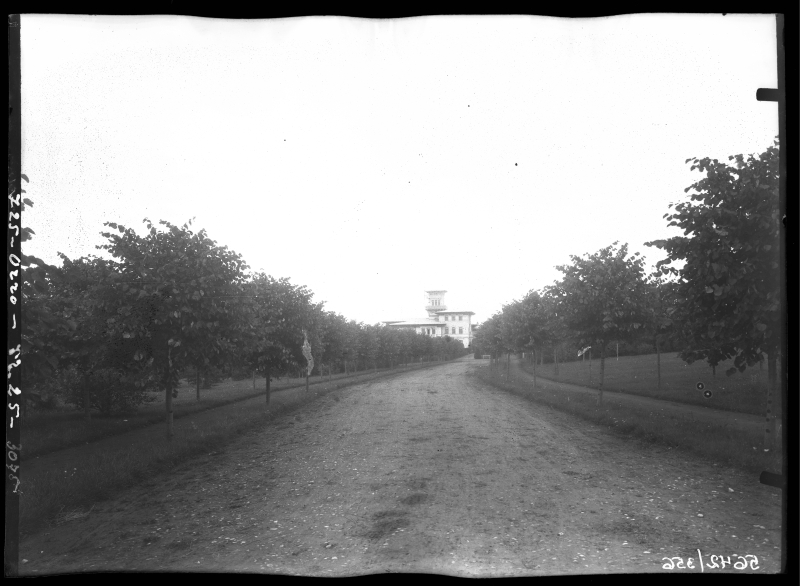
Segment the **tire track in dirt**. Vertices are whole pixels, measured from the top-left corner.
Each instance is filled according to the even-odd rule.
[[[661,571],[661,558],[713,545],[717,554],[757,553],[763,567],[775,570],[779,497],[756,506],[751,500],[759,487],[748,486],[734,472],[709,472],[705,464],[622,440],[593,425],[576,426],[576,420],[489,386],[469,374],[478,364],[468,360],[359,385],[321,397],[299,412],[276,418],[271,427],[247,434],[220,453],[198,458],[98,506],[87,519],[51,529],[20,544],[26,574],[83,570],[218,570],[336,576],[385,572],[428,572],[482,576]],[[732,513],[737,507],[747,507],[767,529],[768,542],[747,541],[748,550],[720,531],[754,518]],[[736,495],[711,496],[708,489],[722,481],[737,489]],[[695,517],[700,506],[709,518]]]

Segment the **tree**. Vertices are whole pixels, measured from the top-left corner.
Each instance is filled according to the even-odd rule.
[[[528,338],[523,346],[533,350],[534,387],[536,387],[536,371],[537,349],[541,350],[544,345],[554,340],[552,305],[547,298],[537,291],[530,291],[520,303],[519,318],[521,322],[521,338]]]
[[[768,410],[777,386],[777,358],[781,341],[780,233],[781,217],[779,202],[779,146],[778,140],[758,157],[738,155],[729,157],[730,164],[707,158],[689,158],[686,163],[706,176],[685,189],[691,200],[669,205],[674,211],[665,215],[669,225],[683,229],[684,235],[645,243],[664,250],[668,257],[656,265],[662,272],[677,277],[681,316],[688,339],[681,355],[688,362],[704,358],[714,365],[722,360],[733,359],[734,365],[727,373],[741,372],[767,358],[769,379]],[[774,437],[769,429],[764,440],[770,443]],[[679,269],[674,264],[683,262]]]
[[[179,227],[162,220],[158,222],[166,228],[160,231],[145,218],[148,234],[142,238],[131,229],[108,221],[104,224],[120,233],[103,232],[109,243],[97,247],[108,251],[115,259],[115,270],[108,275],[109,285],[120,292],[120,297],[111,299],[104,311],[115,310],[117,315],[106,319],[113,339],[132,340],[135,350],[130,357],[137,366],[131,369],[138,374],[137,385],[144,385],[155,382],[164,390],[168,438],[173,435],[172,399],[177,395],[176,389],[180,372],[197,363],[198,357],[209,351],[222,352],[228,343],[225,335],[231,330],[225,323],[235,309],[237,297],[241,296],[246,265],[239,255],[208,238],[203,230],[196,234],[190,230],[190,223]]]
[[[247,348],[247,361],[251,368],[265,375],[266,403],[270,402],[270,384],[272,376],[285,374],[304,360],[302,353],[303,330],[307,323],[306,315],[312,295],[306,287],[293,285],[287,278],[276,279],[261,272],[254,275],[245,286],[249,307],[247,336],[249,341]]]
[[[379,328],[378,332],[379,346],[379,357],[381,361],[388,365],[390,369],[394,368],[395,359],[399,352],[400,346],[397,334],[397,330],[384,326]]]
[[[354,365],[354,370],[357,371],[357,361],[360,350],[360,328],[358,322],[351,320],[344,324],[344,330],[342,352],[342,357],[344,364],[345,373],[349,373],[348,366],[350,364]]]
[[[136,385],[133,377],[126,375],[136,346],[134,341],[114,335],[114,322],[126,314],[117,313],[123,301],[121,292],[113,286],[116,270],[113,262],[93,256],[80,258],[73,261],[61,253],[62,266],[51,272],[50,289],[53,295],[52,310],[67,321],[69,330],[55,329],[50,334],[60,347],[58,384],[67,401],[84,410],[86,418],[90,419],[90,409],[94,408],[105,414],[117,411],[130,411],[150,399],[149,392],[155,390],[149,385]]]
[[[57,269],[35,256],[22,253],[19,266],[21,309],[20,319],[21,339],[21,354],[25,357],[21,364],[21,374],[25,381],[31,384],[42,383],[58,369],[62,349],[60,343],[73,327],[54,307],[56,297],[50,287],[53,274]],[[20,197],[26,191],[21,189],[21,194],[17,194],[15,184],[9,163],[9,199],[20,205],[20,210],[24,213],[26,206],[34,206],[30,199]],[[22,227],[18,234],[21,245],[31,240],[35,232],[29,227]],[[17,285],[13,285],[9,291],[13,297]],[[28,394],[22,394],[24,410]],[[20,175],[27,183],[28,179],[25,175]],[[13,280],[16,270],[11,270]]]
[[[541,295],[541,302],[543,306],[543,312],[546,317],[544,328],[546,332],[545,338],[549,340],[552,345],[555,377],[559,377],[559,351],[563,343],[568,337],[568,332],[563,317],[564,312],[559,306],[558,288],[553,286],[548,286],[543,289]]]
[[[371,364],[376,372],[379,353],[380,338],[379,337],[380,325],[373,325],[361,324],[361,328],[359,340],[360,356],[365,364]]]
[[[482,323],[476,334],[475,345],[483,350],[488,350],[492,358],[492,365],[496,364],[497,360],[504,349],[502,333],[502,313],[496,313]]]
[[[616,242],[591,255],[571,256],[572,264],[555,267],[565,275],[558,285],[559,292],[565,312],[565,322],[580,343],[601,347],[601,364],[599,401],[602,405],[605,365],[606,346],[610,340],[628,339],[634,336],[645,323],[645,287],[643,261],[638,252],[629,258],[627,243],[618,248]]]
[[[660,343],[663,336],[668,335],[674,331],[677,298],[675,283],[668,281],[667,282],[660,273],[655,275],[647,282],[646,295],[646,302],[644,307],[647,318],[644,332],[653,340],[657,357],[657,389],[661,392],[661,363],[660,359],[661,349]]]

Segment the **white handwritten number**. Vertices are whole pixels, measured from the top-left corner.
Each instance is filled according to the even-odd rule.
[[[719,557],[715,555],[711,555],[710,557],[710,561],[708,565],[710,568],[714,569],[719,568],[719,566],[716,562],[717,557]]]
[[[662,560],[666,560],[666,563],[662,564],[662,568],[667,570],[671,570],[675,567],[673,562],[671,558],[662,558]]]
[[[750,554],[744,557],[749,557],[753,558],[750,562],[750,566],[752,570],[758,570],[758,560],[757,556]]]
[[[747,567],[747,562],[745,558],[739,555],[735,556],[740,560],[734,563],[734,568],[740,570],[746,569]]]
[[[687,561],[687,568],[691,569],[695,569],[693,558],[689,558]]]

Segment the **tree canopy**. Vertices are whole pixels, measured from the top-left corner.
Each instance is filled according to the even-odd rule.
[[[571,256],[572,264],[555,267],[565,275],[556,286],[555,294],[559,297],[567,326],[580,343],[603,345],[611,340],[628,339],[637,334],[645,322],[645,286],[643,261],[638,252],[629,257],[627,244],[618,247],[616,242],[591,255]]]
[[[740,371],[761,361],[765,355],[775,357],[779,348],[781,332],[779,249],[780,245],[779,170],[779,149],[777,141],[758,157],[738,155],[729,157],[730,164],[713,159],[686,159],[693,169],[706,175],[685,190],[691,200],[669,205],[674,211],[664,216],[671,226],[676,226],[684,231],[683,235],[645,243],[665,250],[668,258],[656,264],[661,272],[676,277],[680,311],[686,345],[680,356],[689,361],[705,359],[714,364],[733,357],[735,369]]]

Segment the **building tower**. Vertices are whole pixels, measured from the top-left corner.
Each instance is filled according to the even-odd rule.
[[[429,291],[425,291],[425,308],[430,319],[434,319],[438,321],[438,317],[437,312],[446,310],[447,308],[444,301],[446,290],[433,290]]]

